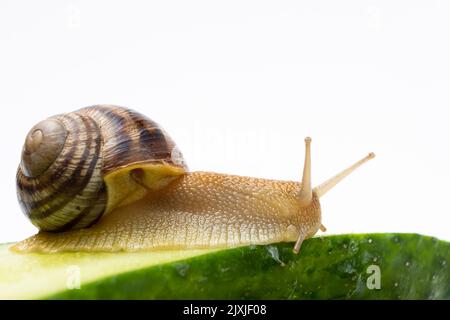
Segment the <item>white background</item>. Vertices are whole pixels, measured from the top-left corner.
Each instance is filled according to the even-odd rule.
[[[21,213],[15,194],[15,175],[24,138],[33,124],[49,116],[94,104],[108,103],[132,107],[159,122],[177,142],[192,170],[206,170],[278,179],[300,180],[304,157],[303,138],[308,135],[313,138],[313,183],[320,183],[371,151],[379,156],[322,198],[323,222],[330,233],[365,232],[417,232],[449,240],[450,122],[450,1],[443,1],[180,1],[1,1],[0,5],[0,106],[2,114],[0,172],[0,242],[19,240],[34,233],[35,229]]]

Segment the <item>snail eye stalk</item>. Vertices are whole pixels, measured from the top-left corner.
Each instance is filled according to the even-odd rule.
[[[300,207],[306,207],[311,203],[312,199],[311,175],[311,152],[310,148],[311,144],[311,137],[307,137],[305,140],[305,159],[304,166],[303,175],[299,197]]]
[[[314,191],[319,198],[323,196],[324,195],[335,186],[354,171],[362,165],[372,159],[376,157],[374,153],[369,153],[368,155],[354,164],[320,185],[314,188]]]

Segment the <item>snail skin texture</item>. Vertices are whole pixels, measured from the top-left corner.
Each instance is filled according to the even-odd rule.
[[[49,253],[71,251],[104,252],[204,248],[227,248],[248,245],[260,245],[281,242],[296,242],[294,251],[298,253],[304,239],[314,236],[319,230],[326,231],[321,222],[321,210],[319,198],[362,164],[374,157],[373,152],[339,174],[315,188],[311,187],[310,137],[305,139],[305,161],[302,182],[280,181],[206,172],[189,172],[182,155],[171,138],[157,123],[134,111],[117,106],[99,105],[81,109],[74,112],[55,116],[41,122],[32,128],[26,138],[17,175],[17,190],[19,202],[24,213],[38,229],[39,233],[14,245],[11,250],[18,252],[40,252]]]

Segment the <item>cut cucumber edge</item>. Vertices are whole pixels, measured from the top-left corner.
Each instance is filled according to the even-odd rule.
[[[304,242],[300,255],[293,254],[291,243],[282,243],[263,246],[253,246],[222,250],[199,250],[129,253],[111,253],[16,254],[8,251],[9,245],[0,245],[0,298],[7,299],[241,299],[450,299],[450,243],[426,236],[415,234],[348,234],[313,238]],[[67,285],[75,287],[78,273],[81,279],[81,289],[68,290]],[[380,289],[377,288],[376,270],[377,266],[379,270]]]

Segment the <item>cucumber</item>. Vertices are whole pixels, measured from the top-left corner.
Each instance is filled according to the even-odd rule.
[[[351,234],[315,238],[306,240],[299,255],[292,253],[293,244],[283,243],[261,246],[253,246],[222,250],[197,250],[131,253],[73,253],[51,254],[19,254],[10,252],[8,244],[0,246],[0,299],[450,299],[450,243],[426,236],[415,234]]]

